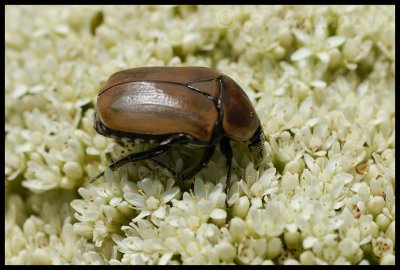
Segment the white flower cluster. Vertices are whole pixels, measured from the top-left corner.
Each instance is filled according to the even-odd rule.
[[[5,6],[5,188],[6,192],[5,223],[5,264],[395,264],[395,37],[394,6],[47,6]],[[232,142],[234,156],[231,182],[226,182],[225,159],[218,149],[208,166],[195,177],[191,191],[181,190],[170,173],[150,161],[127,164],[114,173],[105,166],[132,151],[138,152],[149,146],[137,144],[128,150],[96,133],[93,128],[93,113],[98,89],[112,73],[128,67],[155,66],[210,66],[234,78],[252,100],[266,135],[263,158],[254,161],[245,144]],[[190,149],[174,149],[162,157],[164,163],[178,171],[191,165],[195,155]],[[101,169],[106,169],[104,177],[94,182],[89,182]]]
[[[55,193],[46,195],[45,198],[32,196],[27,202],[23,201],[19,195],[9,195],[6,206],[7,210],[5,218],[5,233],[6,237],[5,254],[7,264],[91,264],[94,252],[94,246],[74,232],[71,222],[71,210],[67,203],[60,203],[59,196],[66,197],[65,200],[71,200],[73,196],[72,192],[66,193]],[[30,205],[31,209],[27,209],[25,203]],[[29,214],[33,209],[37,214]]]

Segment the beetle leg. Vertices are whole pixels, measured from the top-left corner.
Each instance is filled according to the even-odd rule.
[[[165,152],[170,149],[171,145],[161,145],[163,146],[158,146],[149,150],[148,150],[141,152],[129,154],[129,155],[111,164],[109,167],[112,171],[114,171],[125,164],[133,162],[151,158],[161,154]],[[103,172],[99,174],[93,179],[90,181],[92,182],[104,175],[105,171],[103,171]]]
[[[215,145],[212,145],[204,150],[203,154],[197,166],[192,169],[184,174],[176,173],[179,178],[180,182],[179,184],[182,189],[183,190],[187,190],[189,186],[190,187],[193,182],[193,177],[201,170],[207,165],[213,154],[215,150]]]
[[[230,140],[227,138],[225,137],[221,140],[220,145],[220,149],[224,156],[225,156],[227,164],[226,163],[227,173],[227,183],[229,183],[231,175],[231,167],[233,155],[232,149],[230,145]]]

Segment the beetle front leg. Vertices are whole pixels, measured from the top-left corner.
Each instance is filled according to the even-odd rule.
[[[230,181],[231,173],[231,169],[233,154],[232,149],[230,145],[230,140],[226,137],[221,140],[220,147],[221,152],[222,152],[226,159],[227,177],[227,185]]]
[[[171,148],[171,146],[169,145],[162,145],[142,152],[129,154],[129,155],[111,164],[109,167],[112,171],[114,171],[120,167],[128,163],[129,163],[146,159],[152,158],[161,154],[165,152]],[[99,174],[93,179],[89,182],[92,182],[104,175],[105,171],[103,171],[103,172]]]

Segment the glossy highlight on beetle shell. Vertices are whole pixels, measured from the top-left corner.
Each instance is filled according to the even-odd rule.
[[[167,82],[157,82],[139,81],[116,85],[100,94],[98,100],[98,106],[104,109],[99,114],[103,123],[110,128],[115,130],[138,134],[148,134],[153,135],[175,133],[186,133],[202,141],[207,141],[211,138],[212,130],[217,119],[218,113],[213,103],[209,101],[207,97],[197,92],[191,91],[187,91],[186,87],[181,85]]]

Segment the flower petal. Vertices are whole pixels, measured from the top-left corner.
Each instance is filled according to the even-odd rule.
[[[128,193],[124,194],[124,199],[133,205],[138,208],[145,208],[146,206],[145,198],[141,195],[136,193]]]
[[[305,59],[311,56],[312,54],[311,50],[307,48],[303,47],[294,52],[291,56],[291,61],[297,61]]]
[[[313,236],[310,236],[306,237],[303,241],[303,245],[304,249],[306,249],[310,248],[316,243],[319,241],[318,238],[312,237]]]
[[[327,39],[326,44],[329,49],[337,47],[341,45],[346,41],[346,37],[336,35],[338,36],[333,36]]]
[[[164,192],[161,196],[162,202],[165,203],[169,202],[170,201],[179,193],[180,189],[178,187],[174,187]]]

